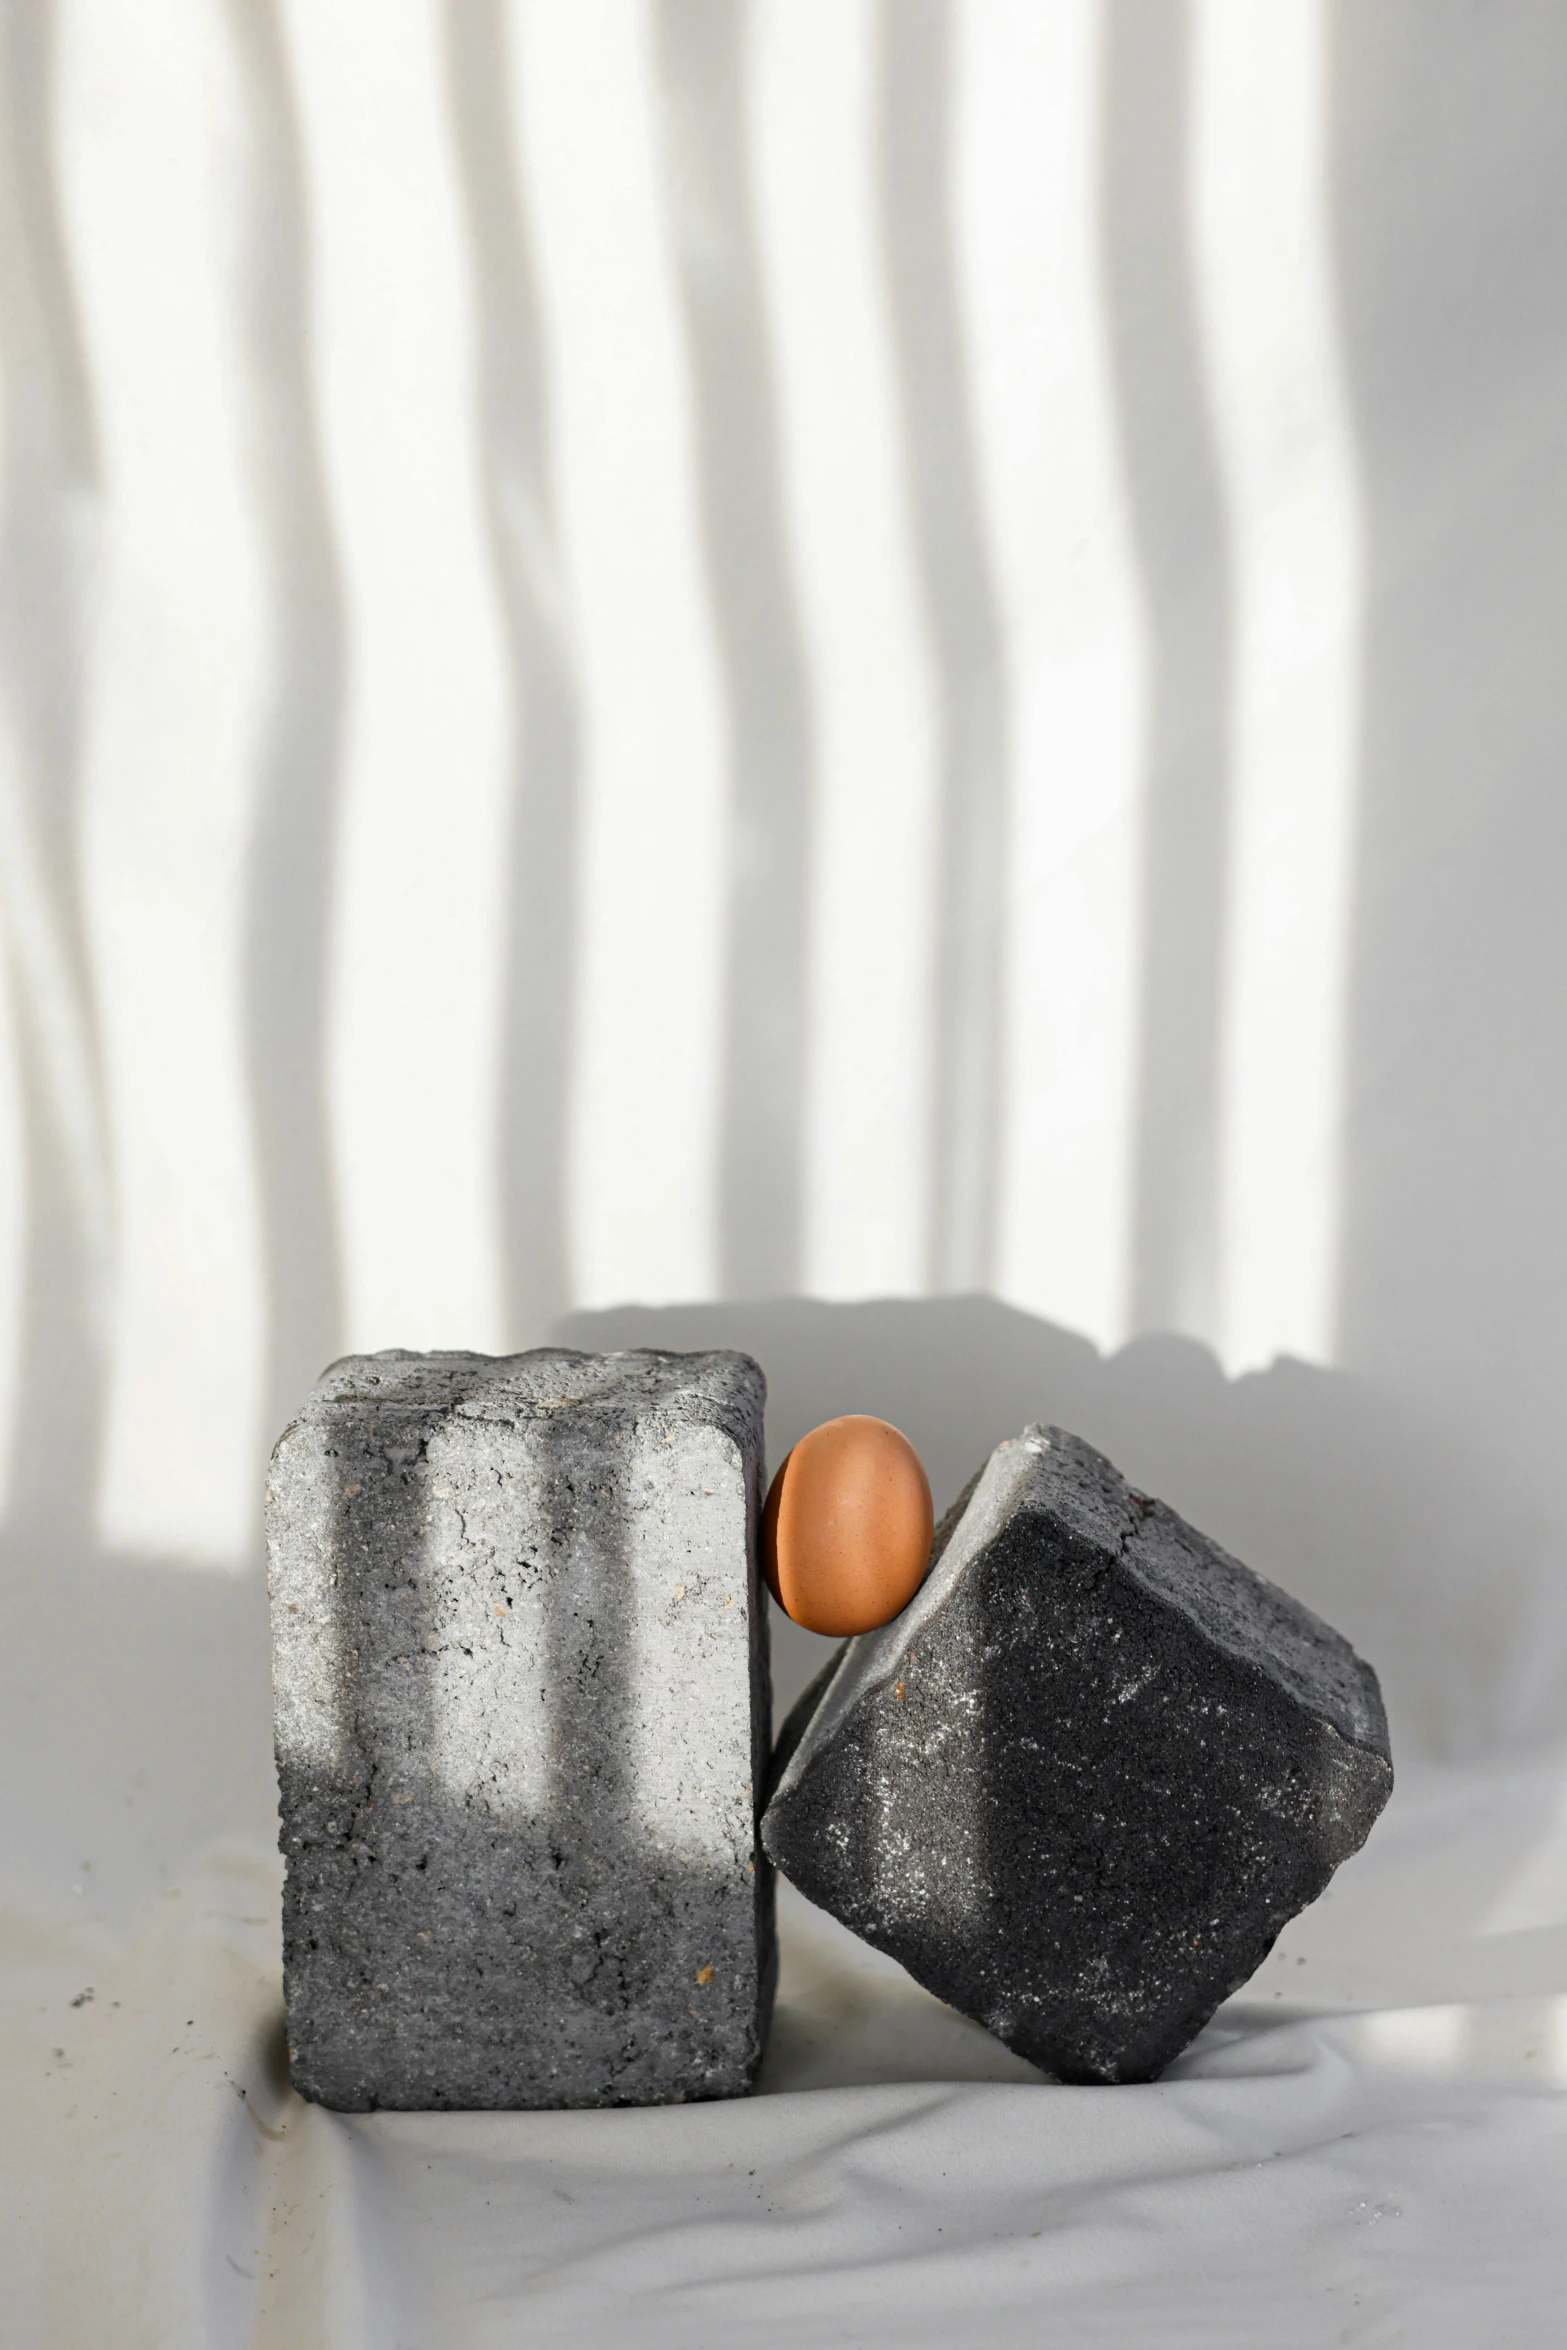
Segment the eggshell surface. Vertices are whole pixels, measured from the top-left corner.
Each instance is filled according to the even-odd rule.
[[[780,1466],[768,1494],[762,1529],[762,1557],[769,1588],[787,1615],[807,1629],[834,1636],[848,1636],[880,1626],[901,1612],[922,1582],[928,1567],[933,1525],[931,1492],[922,1463],[910,1442],[891,1424],[868,1415],[848,1415],[822,1424],[799,1441]]]

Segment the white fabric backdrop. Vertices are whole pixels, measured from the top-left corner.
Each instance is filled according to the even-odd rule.
[[[1,1738],[19,2338],[31,2342],[715,2340],[741,2322],[766,2341],[1027,2339],[1545,2340],[1567,2077],[1567,1089],[1566,794],[1567,451],[1567,18],[1541,0],[1479,14],[1453,0],[881,0],[0,0],[0,1484],[7,1605]],[[580,1341],[747,1344],[770,1371],[772,1453],[834,1409],[884,1410],[921,1443],[941,1501],[1025,1417],[1060,1418],[1345,1627],[1384,1673],[1402,1788],[1366,1855],[1168,2088],[1098,2099],[1022,2086],[988,2047],[796,1905],[769,2099],[725,2115],[352,2126],[301,2109],[276,2078],[275,1881],[256,1500],[269,1437],[323,1362],[348,1347],[530,1344],[553,1330]],[[810,1668],[800,1634],[779,1644],[786,1691]]]

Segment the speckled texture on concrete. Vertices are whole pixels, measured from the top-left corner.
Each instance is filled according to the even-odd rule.
[[[755,1834],[770,1711],[765,1604],[757,1570],[765,1381],[748,1356],[540,1351],[507,1358],[394,1352],[338,1362],[277,1443],[267,1497],[276,1720],[285,1865],[284,1952],[292,2077],[303,2094],[340,2110],[580,2106],[710,2099],[748,2090],[763,2048],[775,1974],[772,1879]]]
[[[762,1838],[770,1856],[800,1890],[1027,2058],[1067,2081],[1136,2081],[1156,2076],[1259,1965],[1285,1922],[1323,1890],[1336,1866],[1363,1843],[1393,1784],[1386,1724],[1376,1676],[1333,1630],[1157,1503],[1132,1491],[1104,1457],[1064,1431],[1036,1427],[1001,1445],[938,1529],[931,1576],[899,1619],[845,1644],[789,1717],[775,1754]]]

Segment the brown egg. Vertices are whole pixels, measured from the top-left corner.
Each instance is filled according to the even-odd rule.
[[[932,1494],[920,1459],[906,1438],[888,1423],[866,1415],[848,1415],[822,1424],[799,1441],[780,1466],[767,1497],[762,1530],[763,1565],[773,1597],[794,1621],[813,1631],[842,1637],[886,1624],[903,1609],[923,1581],[928,1566],[933,1527]]]

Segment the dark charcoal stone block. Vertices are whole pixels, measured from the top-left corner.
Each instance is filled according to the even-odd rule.
[[[1338,1864],[1363,1843],[1393,1784],[1385,1718],[1375,1674],[1330,1627],[1127,1483],[1101,1455],[1062,1430],[1033,1428],[999,1448],[938,1530],[930,1578],[899,1619],[848,1642],[791,1714],[779,1741],[762,1838],[769,1855],[798,1888],[1018,2052],[1066,2081],[1136,2081],[1156,2076],[1259,1965],[1285,1922],[1321,1892]]]
[[[774,1975],[772,1878],[755,1836],[770,1709],[764,1604],[757,1573],[764,1381],[739,1353],[588,1355],[547,1349],[511,1358],[391,1353],[339,1362],[278,1442],[268,1490],[268,1530],[285,1889],[284,1954],[292,2076],[303,2094],[341,2110],[606,2105],[732,2096],[750,2087],[765,2039]]]

